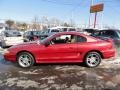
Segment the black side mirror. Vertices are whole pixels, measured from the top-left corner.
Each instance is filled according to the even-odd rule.
[[[46,48],[47,47],[50,45],[50,42],[47,42],[44,44]]]

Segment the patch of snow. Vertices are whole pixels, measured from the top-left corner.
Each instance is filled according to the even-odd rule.
[[[68,90],[83,90],[83,88],[74,84],[70,87],[70,89]]]
[[[54,69],[58,70],[63,71],[76,70],[84,70],[85,68],[84,67],[80,67],[80,66],[75,65],[73,66],[58,66]]]
[[[19,86],[17,87],[21,87],[25,89],[30,87],[39,88],[39,83],[31,80],[21,80],[18,78],[9,78],[8,80],[7,78],[5,85],[6,85],[10,87],[14,85]]]
[[[40,79],[43,80],[47,80],[45,79],[49,80],[52,80],[58,78],[57,76],[51,76],[49,77],[45,77]]]
[[[2,82],[0,79],[0,84],[1,86]]]
[[[21,71],[19,71],[19,73],[26,74],[40,74],[38,73],[37,73],[29,71],[25,72]]]
[[[23,87],[25,89],[30,87],[39,88],[39,83],[31,80],[19,80],[19,82],[17,82],[17,86],[19,87]]]
[[[112,80],[114,83],[119,84],[120,84],[120,75],[117,75],[113,77]]]
[[[8,85],[10,87],[16,84],[18,80],[18,78],[9,78],[8,80],[7,78],[5,85]]]
[[[48,85],[47,84],[43,84],[39,86],[41,87],[39,88],[43,89],[48,87]]]
[[[107,88],[115,87],[116,85],[116,84],[110,81],[109,80],[106,84]]]

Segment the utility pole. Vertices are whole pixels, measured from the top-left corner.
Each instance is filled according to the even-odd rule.
[[[89,16],[89,21],[88,28],[90,28],[91,24],[91,12]],[[90,3],[90,8],[93,4],[93,0],[91,0]]]
[[[96,24],[97,18],[97,12],[95,12],[94,24],[94,28],[96,28]]]
[[[103,16],[104,12],[102,10],[101,15],[101,27],[100,27],[102,30],[103,26]]]

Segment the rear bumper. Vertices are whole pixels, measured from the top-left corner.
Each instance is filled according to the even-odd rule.
[[[109,49],[111,50],[107,50],[102,52],[103,54],[103,59],[115,58],[116,56],[116,50],[114,49]]]

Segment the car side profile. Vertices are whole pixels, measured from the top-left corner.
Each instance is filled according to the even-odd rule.
[[[100,64],[102,59],[107,59],[111,58],[115,56],[115,49],[113,46],[112,42],[108,40],[108,41],[101,40],[93,37],[89,36],[76,32],[60,32],[62,33],[57,33],[52,35],[48,37],[42,41],[37,40],[39,41],[29,42],[25,43],[10,47],[4,54],[5,59],[9,61],[12,61],[17,62],[20,67],[27,68],[32,66],[36,63],[79,63],[84,62],[87,66],[92,68],[97,66]]]
[[[44,34],[40,31],[28,31],[23,34],[24,42],[34,41],[38,39],[41,40],[49,36]]]

